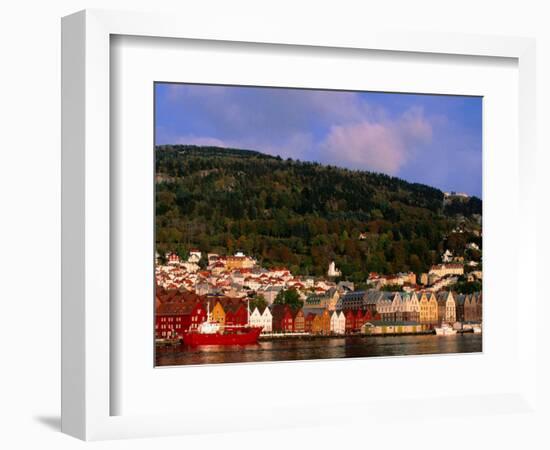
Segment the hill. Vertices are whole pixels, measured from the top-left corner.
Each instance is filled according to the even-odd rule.
[[[258,258],[264,266],[285,265],[295,273],[307,275],[324,275],[330,261],[334,259],[347,279],[362,282],[370,271],[387,273],[408,270],[420,273],[438,260],[452,229],[462,220],[469,231],[480,228],[474,216],[481,213],[481,200],[473,197],[466,201],[444,204],[444,193],[435,188],[372,172],[351,170],[314,163],[283,159],[248,150],[176,145],[156,147],[156,240],[158,252],[175,251],[184,256],[190,248],[197,247],[204,251],[228,254],[241,250]],[[460,253],[464,239],[476,240],[475,236],[466,233],[451,250]]]

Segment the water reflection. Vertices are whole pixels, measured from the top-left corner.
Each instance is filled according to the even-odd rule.
[[[381,356],[413,355],[482,352],[482,336],[478,334],[457,335],[451,336],[442,336],[428,335],[418,336],[366,337],[356,336],[341,338],[314,339],[310,340],[293,339],[274,341],[262,341],[256,345],[238,346],[206,346],[191,348],[181,345],[174,347],[158,348],[156,354],[156,362],[157,366],[180,365],[192,365],[247,362],[282,361]]]

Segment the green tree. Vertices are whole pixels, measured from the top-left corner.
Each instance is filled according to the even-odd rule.
[[[477,281],[473,282],[469,282],[459,282],[449,287],[450,290],[458,292],[460,294],[471,294],[475,292],[480,292],[482,289],[482,283]]]
[[[403,292],[403,286],[398,284],[385,284],[381,289],[385,291],[398,292]]]
[[[250,306],[250,311],[252,312],[256,307],[260,310],[262,310],[267,306],[267,302],[264,296],[260,294],[255,297],[255,298],[251,299],[249,304]]]
[[[295,289],[291,289],[285,290],[284,289],[279,292],[274,301],[275,304],[287,305],[295,310],[303,307],[303,302],[300,298],[298,293]]]

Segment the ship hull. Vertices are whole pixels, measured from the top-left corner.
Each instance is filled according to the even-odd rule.
[[[189,332],[184,335],[183,338],[184,343],[189,346],[212,345],[246,345],[255,344],[258,342],[258,338],[262,329],[258,327],[250,327],[250,328],[236,332],[230,332],[206,334],[195,332]]]

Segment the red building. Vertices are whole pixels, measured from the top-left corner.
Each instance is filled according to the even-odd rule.
[[[355,328],[356,326],[356,331],[360,331],[362,326],[367,322],[372,321],[372,315],[371,311],[367,309],[365,313],[363,314],[361,310],[357,313],[356,317],[356,321]]]
[[[353,311],[354,310],[349,309],[345,314],[345,320],[346,318],[345,325],[345,332],[348,333],[355,331],[356,327],[356,317]],[[360,314],[360,310],[358,310],[359,312]]]
[[[225,313],[225,325],[230,326],[235,325],[235,315],[232,310],[227,310]]]
[[[177,336],[181,337],[191,324],[191,308],[186,304],[182,302],[174,302],[172,303],[162,303],[157,306],[155,317],[155,334],[156,338],[164,338]]]
[[[207,312],[206,308],[202,302],[196,302],[191,312],[191,320],[190,329],[195,329],[202,323],[206,320],[207,316]]]
[[[312,332],[313,322],[316,316],[314,313],[308,313],[306,317],[305,318],[305,332],[310,333]]]
[[[271,308],[272,316],[273,316],[272,323],[272,328],[274,332],[279,332],[283,331],[283,321],[285,310],[284,305],[277,304],[273,304]]]
[[[285,310],[283,318],[282,327],[282,331],[285,332],[293,332],[294,328],[294,318],[292,312],[290,308],[285,306]]]
[[[287,305],[275,304],[272,306],[273,326],[273,331],[278,332],[293,332],[293,317],[291,309]]]
[[[180,260],[179,256],[175,253],[171,253],[167,256],[167,260],[168,264],[176,264],[180,262]]]
[[[235,321],[236,325],[241,325],[243,326],[248,324],[248,317],[247,306],[243,304],[241,304],[235,313]]]

